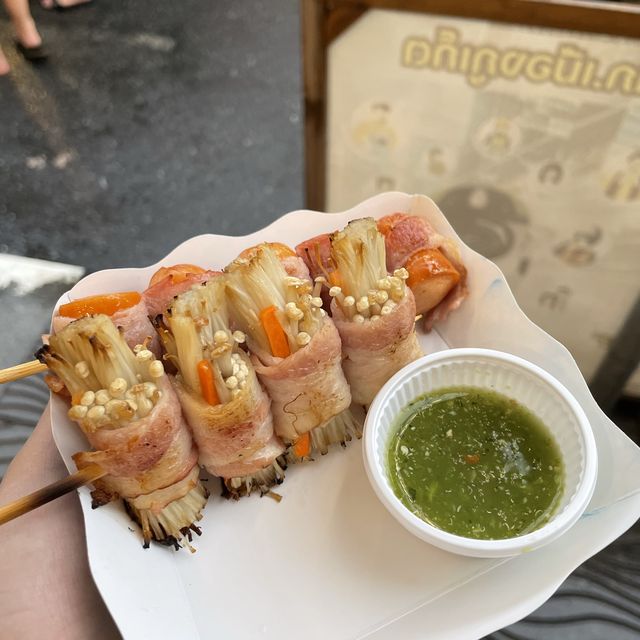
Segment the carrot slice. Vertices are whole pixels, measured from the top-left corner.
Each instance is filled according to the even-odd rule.
[[[213,370],[209,361],[203,359],[198,362],[197,369],[202,395],[205,401],[210,405],[216,405],[220,403],[217,391],[215,386]]]
[[[293,447],[294,453],[298,458],[302,458],[307,456],[310,454],[311,446],[310,434],[307,431],[305,434],[301,435],[295,443]]]
[[[259,315],[262,326],[267,336],[273,356],[277,357],[286,358],[291,353],[287,337],[285,332],[281,325],[277,315],[277,311],[276,306],[272,305],[261,310]]]
[[[100,314],[112,315],[117,311],[129,308],[139,303],[141,299],[140,293],[132,291],[130,292],[115,293],[93,296],[82,298],[60,306],[59,309],[59,314],[64,317],[79,318],[87,315]]]
[[[168,267],[162,267],[154,273],[149,283],[149,288],[168,277],[172,277],[172,282],[179,283],[185,280],[189,275],[205,273],[204,269],[198,266],[190,264],[179,264]]]

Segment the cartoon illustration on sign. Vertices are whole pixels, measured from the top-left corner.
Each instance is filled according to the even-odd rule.
[[[560,163],[556,161],[550,161],[541,166],[538,173],[538,179],[541,184],[547,184],[556,185],[560,183],[563,177],[563,169]]]
[[[605,186],[605,194],[611,199],[620,202],[636,201],[640,196],[640,149],[636,149],[626,158],[626,166],[615,172],[607,178]]]
[[[588,378],[606,348],[605,337],[615,334],[631,303],[624,291],[633,291],[640,276],[640,88],[637,41],[548,29],[531,29],[487,21],[403,12],[370,13],[333,44],[328,79],[328,200],[333,211],[376,193],[394,190],[432,196],[463,241],[499,265],[525,313],[569,347]],[[640,396],[640,373],[636,387]]]
[[[513,247],[515,236],[513,224],[529,225],[529,218],[521,212],[519,207],[510,195],[495,188],[481,185],[465,185],[456,187],[444,193],[437,201],[453,226],[460,234],[464,241],[490,259],[504,255]]]
[[[570,288],[561,284],[554,290],[545,291],[540,294],[538,302],[540,306],[542,306],[554,311],[562,311],[565,309],[567,302],[571,296],[572,292]]]
[[[386,158],[396,145],[398,136],[396,130],[391,121],[391,106],[385,102],[372,102],[360,106],[353,115],[350,137],[358,151],[373,160]]]
[[[395,179],[391,177],[387,176],[379,176],[375,178],[375,190],[378,192],[391,191],[395,189],[396,187]]]
[[[572,238],[559,244],[553,249],[553,253],[564,262],[571,266],[585,266],[590,264],[596,259],[596,252],[594,248],[602,238],[602,229],[596,226],[590,231],[578,231],[573,234]]]
[[[480,127],[475,137],[475,145],[478,151],[486,157],[493,159],[500,159],[508,156],[515,150],[519,143],[521,138],[521,133],[518,126],[510,119],[503,117],[491,118]]]
[[[434,176],[443,176],[447,171],[447,167],[444,160],[444,151],[439,147],[436,146],[429,149],[427,153],[427,169],[430,174]]]

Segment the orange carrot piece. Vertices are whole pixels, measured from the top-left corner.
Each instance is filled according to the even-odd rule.
[[[213,370],[209,361],[203,359],[197,364],[197,369],[202,395],[204,399],[208,404],[213,406],[220,403],[214,380]]]
[[[277,315],[277,311],[276,306],[272,305],[260,311],[260,320],[263,328],[267,336],[273,356],[277,357],[286,358],[291,352],[286,334],[279,321]]]
[[[300,436],[293,446],[294,454],[299,458],[307,457],[310,454],[311,448],[310,432],[306,432],[306,433]]]
[[[75,318],[80,318],[88,315],[99,314],[113,315],[117,311],[129,308],[139,303],[141,299],[140,293],[132,291],[128,292],[116,293],[93,296],[82,298],[60,306],[58,311],[61,316]]]
[[[168,277],[172,277],[172,282],[179,283],[185,280],[189,275],[205,273],[204,269],[198,266],[190,264],[179,264],[168,267],[162,267],[154,273],[149,282],[149,288]]]

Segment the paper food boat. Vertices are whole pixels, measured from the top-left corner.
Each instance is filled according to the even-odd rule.
[[[403,529],[378,501],[364,474],[360,442],[352,442],[346,450],[338,448],[315,462],[288,468],[280,503],[255,496],[236,502],[220,499],[216,480],[209,480],[212,495],[206,507],[194,555],[158,546],[142,550],[140,534],[117,502],[92,511],[88,487],[79,491],[85,520],[89,562],[95,582],[123,636],[128,639],[159,638],[201,639],[322,640],[445,638],[477,638],[519,620],[545,601],[575,568],[628,529],[640,515],[640,450],[600,411],[568,350],[527,319],[518,307],[499,268],[464,245],[434,203],[426,197],[389,192],[370,199],[343,213],[329,215],[305,210],[289,213],[264,229],[244,237],[202,235],[184,242],[157,264],[146,268],[106,270],[87,276],[58,302],[99,293],[143,289],[159,266],[186,262],[219,269],[247,247],[267,240],[293,245],[307,238],[343,227],[351,219],[368,216],[377,218],[398,211],[424,216],[440,233],[456,239],[469,272],[470,298],[431,334],[419,334],[425,353],[452,347],[486,347],[513,353],[537,364],[559,379],[577,398],[591,422],[599,453],[599,477],[593,498],[583,517],[567,534],[543,549],[511,559],[476,559],[452,555],[422,542]],[[54,397],[49,406],[55,441],[70,471],[75,469],[70,455],[88,447],[79,431],[67,418],[65,402]]]

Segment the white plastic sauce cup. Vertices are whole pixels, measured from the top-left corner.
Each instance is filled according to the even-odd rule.
[[[405,528],[418,537],[442,549],[467,556],[486,557],[511,556],[536,549],[558,538],[576,522],[585,510],[594,491],[597,474],[597,452],[594,438],[588,419],[577,401],[561,383],[541,368],[519,357],[495,350],[465,348],[441,351],[421,358],[406,366],[385,384],[370,406],[365,423],[364,438],[364,455],[367,474],[375,492],[386,508]],[[521,536],[497,540],[472,539],[446,532],[424,521],[407,508],[395,494],[390,483],[387,459],[389,443],[397,428],[397,419],[401,411],[412,401],[425,393],[452,386],[471,386],[498,392],[521,403],[543,422],[554,438],[561,453],[565,469],[564,493],[554,515],[541,528]]]

